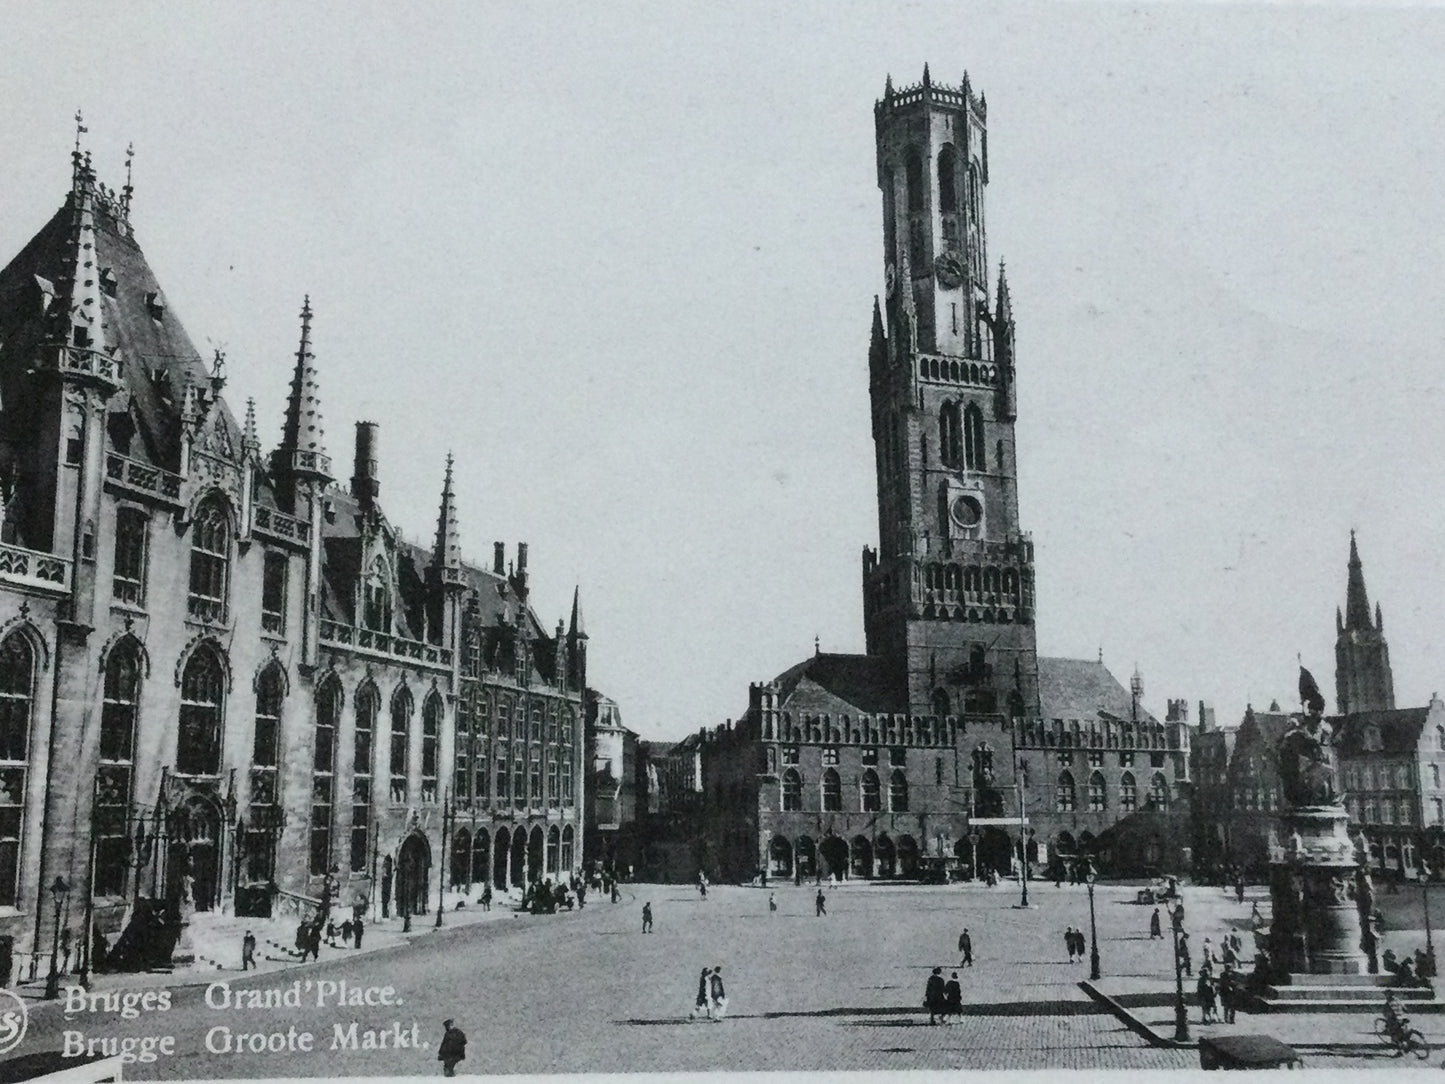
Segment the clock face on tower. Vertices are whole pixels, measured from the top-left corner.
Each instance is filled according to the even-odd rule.
[[[966,528],[976,527],[980,523],[982,516],[982,506],[976,497],[968,495],[955,496],[950,505],[950,516],[958,526]]]
[[[935,262],[934,269],[935,276],[940,286],[946,289],[954,289],[962,284],[966,276],[966,268],[961,256],[957,253],[952,251],[945,251],[938,256]]]

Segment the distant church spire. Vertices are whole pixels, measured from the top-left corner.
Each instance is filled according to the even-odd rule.
[[[437,567],[445,569],[461,569],[461,560],[458,521],[453,485],[453,456],[449,453],[447,457],[433,560]]]
[[[1345,629],[1369,629],[1372,625],[1368,598],[1354,531],[1351,531],[1346,605],[1345,610]]]
[[[574,595],[571,612],[569,632],[572,636],[585,639],[587,635],[584,626],[580,601],[580,585],[574,588]]]
[[[331,478],[331,461],[324,448],[324,431],[315,358],[311,346],[311,322],[313,314],[307,294],[301,313],[301,333],[284,424],[282,443],[276,458],[277,471],[291,476],[327,480]]]
[[[1383,634],[1383,616],[1377,603],[1372,619],[1355,533],[1351,531],[1346,603],[1343,614],[1337,609],[1336,670],[1337,707],[1341,714],[1393,709],[1395,705],[1392,674],[1387,643]]]

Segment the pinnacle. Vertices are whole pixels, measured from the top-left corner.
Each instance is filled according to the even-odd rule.
[[[304,299],[301,314],[301,333],[286,414],[280,453],[288,467],[303,473],[329,477],[330,461],[324,449],[324,428],[316,364],[310,341],[313,311],[307,294]]]
[[[459,532],[453,483],[454,456],[449,452],[447,457],[434,553],[434,563],[441,567],[460,569],[461,563]]]

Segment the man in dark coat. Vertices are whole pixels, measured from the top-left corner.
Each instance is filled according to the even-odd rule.
[[[456,1065],[465,1058],[466,1035],[456,1027],[453,1020],[449,1019],[444,1022],[444,1034],[440,1044],[437,1057],[442,1064],[444,1076],[454,1077]]]
[[[961,1020],[962,1012],[962,1003],[961,986],[956,971],[951,973],[951,977],[945,985],[945,1021],[955,1017]]]
[[[973,967],[973,949],[971,937],[968,928],[965,928],[961,934],[958,941],[958,946],[959,950],[962,954],[961,966]]]
[[[941,972],[941,967],[935,967],[927,981],[925,992],[924,1005],[929,1011],[929,1025],[936,1025],[938,1016],[943,1015],[946,1010],[946,985]]]
[[[642,911],[642,931],[644,934],[652,932],[653,920],[653,916],[650,901],[644,903]]]
[[[393,878],[393,862],[391,856],[387,855],[383,859],[380,893],[381,897],[382,918],[390,918],[390,902]]]
[[[1075,961],[1075,947],[1074,932],[1071,925],[1065,929],[1064,935],[1065,945],[1070,964]]]
[[[1162,924],[1159,909],[1155,907],[1151,916],[1149,929],[1150,939],[1162,939]]]
[[[710,984],[711,968],[703,968],[700,974],[694,1009],[691,1014],[690,1019],[696,1019],[700,1017],[711,1018]]]
[[[821,888],[819,888],[815,898],[815,917],[821,917],[826,915],[826,898]]]
[[[353,919],[353,932],[355,947],[361,949],[364,927],[364,920],[359,916]]]

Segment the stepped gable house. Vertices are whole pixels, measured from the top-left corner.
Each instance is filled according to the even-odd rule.
[[[331,870],[341,899],[425,910],[442,842],[442,804],[449,791],[460,807],[450,855],[453,882],[492,880],[499,888],[580,868],[586,637],[575,602],[571,627],[545,628],[530,609],[526,544],[509,564],[499,543],[489,568],[464,562],[448,461],[434,547],[405,543],[381,510],[376,426],[359,422],[350,487],[340,486],[324,438],[310,303],[305,306],[280,445],[264,453],[252,403],[240,423],[224,398],[224,358],[201,358],[146,261],[132,228],[130,183],[117,193],[101,185],[78,146],[65,205],[0,272],[0,926],[22,954],[49,943],[49,888],[59,876],[67,885],[65,924],[82,929],[86,898],[93,896],[96,926],[111,936],[133,897],[191,894],[199,911],[237,904],[244,910],[318,897]]]
[[[709,845],[705,858],[719,873],[748,875],[764,867],[777,876],[915,876],[952,865],[1007,869],[1020,848],[1035,862],[1074,858],[1084,846],[1111,869],[1175,865],[1186,851],[1189,729],[1181,706],[1160,723],[1098,663],[1036,655],[1034,543],[1021,526],[1015,424],[1017,418],[1015,320],[1003,266],[990,290],[984,193],[990,180],[985,98],[965,79],[954,87],[933,83],[926,67],[922,84],[895,90],[890,79],[874,110],[878,183],[882,194],[885,299],[873,307],[868,383],[876,464],[879,544],[862,552],[865,655],[817,654],[752,690],[746,715],[702,741]]]

